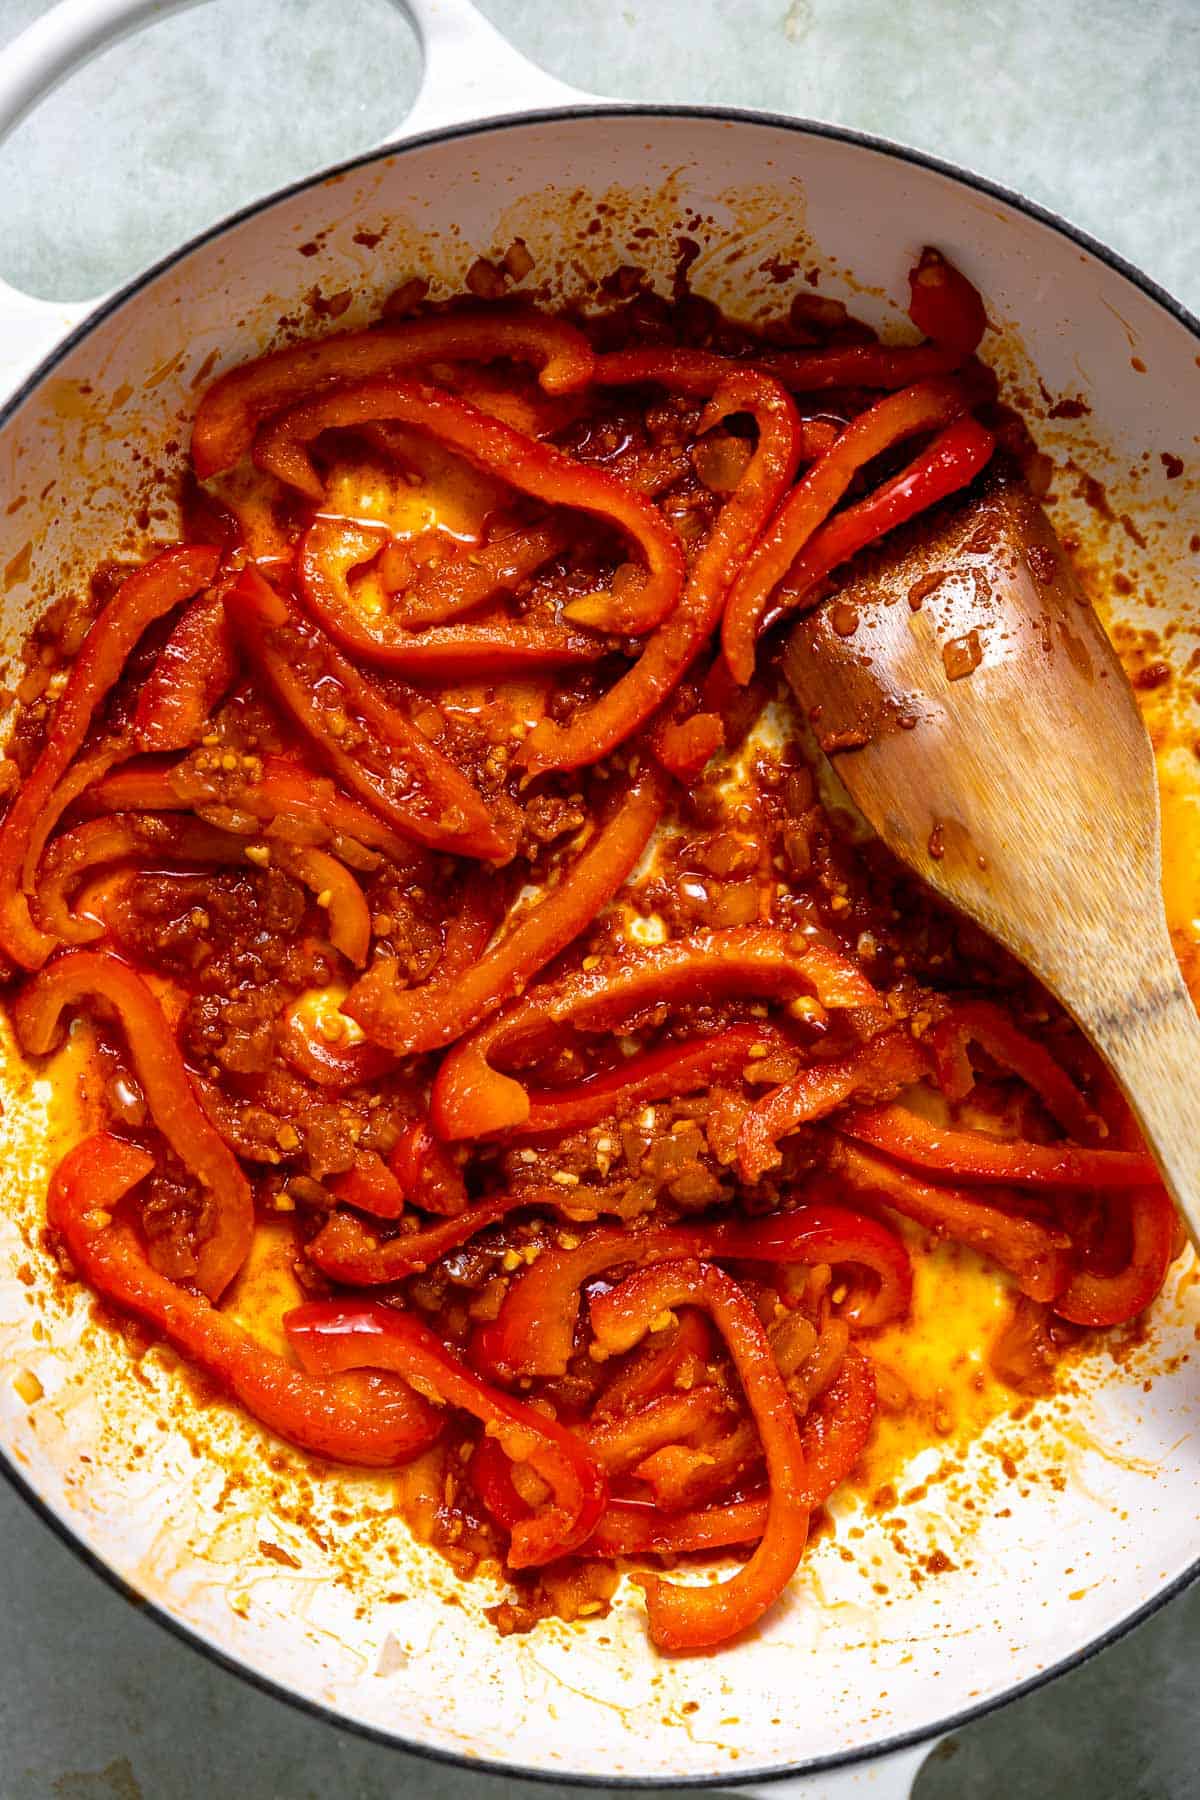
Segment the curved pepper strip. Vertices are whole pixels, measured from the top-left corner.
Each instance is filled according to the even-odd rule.
[[[393,1379],[350,1375],[321,1380],[303,1373],[247,1335],[231,1318],[154,1270],[130,1226],[112,1217],[120,1198],[155,1168],[152,1157],[125,1140],[99,1132],[68,1153],[52,1177],[47,1200],[48,1221],[63,1240],[75,1269],[108,1301],[152,1327],[272,1432],[306,1450],[338,1461],[369,1466],[389,1466],[404,1462],[429,1446],[440,1433],[440,1415],[404,1384]]]
[[[379,529],[355,521],[318,516],[301,539],[297,552],[296,573],[306,604],[325,630],[347,649],[396,673],[424,679],[462,679],[476,674],[488,678],[549,667],[589,664],[604,655],[604,644],[591,633],[559,625],[515,620],[503,614],[457,626],[413,631],[393,614],[371,614],[358,605],[348,586],[350,572],[379,553]]]
[[[754,1182],[783,1160],[777,1142],[803,1124],[823,1117],[856,1096],[878,1100],[890,1098],[928,1073],[928,1058],[913,1038],[892,1032],[881,1042],[868,1043],[847,1057],[805,1068],[789,1081],[773,1089],[749,1111],[741,1127],[737,1143],[738,1167],[744,1181]]]
[[[1053,1311],[1076,1324],[1091,1327],[1105,1327],[1129,1322],[1145,1310],[1160,1291],[1176,1252],[1176,1211],[1165,1189],[1158,1183],[1135,1188],[1128,1198],[1130,1242],[1129,1260],[1118,1273],[1105,1275],[1077,1266],[1065,1288],[1053,1300]]]
[[[910,298],[908,312],[915,326],[936,344],[965,359],[977,349],[987,326],[986,312],[978,291],[938,250],[927,246],[909,276]]]
[[[811,602],[818,583],[835,568],[872,543],[970,483],[988,462],[996,445],[994,435],[970,416],[949,426],[898,475],[881,484],[869,497],[840,511],[813,535],[785,578],[759,623],[760,636],[787,614]]]
[[[691,1385],[696,1385],[708,1362],[712,1351],[712,1332],[705,1315],[693,1309],[683,1309],[668,1341],[657,1348],[644,1347],[632,1363],[618,1371],[605,1386],[593,1405],[593,1417],[605,1417],[630,1411],[676,1387],[677,1377],[690,1372]]]
[[[516,826],[498,803],[487,804],[465,775],[374,688],[319,629],[291,607],[252,569],[246,570],[225,602],[240,640],[280,702],[340,778],[399,830],[431,847],[495,862],[509,861],[516,847]]]
[[[898,1104],[849,1112],[838,1127],[846,1135],[908,1165],[929,1173],[1004,1184],[1077,1188],[1106,1188],[1158,1183],[1156,1167],[1148,1153],[994,1138],[984,1133],[936,1126]]]
[[[504,1190],[435,1224],[381,1243],[363,1220],[335,1211],[306,1249],[309,1260],[330,1278],[351,1286],[381,1286],[424,1271],[450,1250],[458,1247],[515,1209],[540,1205],[562,1206],[563,1190]]]
[[[551,1490],[554,1503],[514,1528],[508,1559],[512,1568],[539,1566],[576,1549],[590,1534],[607,1504],[607,1482],[601,1465],[573,1434],[554,1419],[483,1382],[416,1317],[373,1301],[345,1302],[309,1302],[287,1314],[282,1322],[289,1341],[307,1371],[327,1375],[354,1368],[387,1369],[399,1374],[441,1403],[471,1412],[512,1460],[528,1462]]]
[[[989,1257],[1011,1273],[1023,1293],[1040,1302],[1051,1301],[1064,1290],[1071,1276],[1071,1239],[1065,1231],[996,1204],[960,1188],[934,1185],[846,1142],[842,1145],[834,1171],[854,1194],[878,1201],[939,1235],[950,1237]]]
[[[157,752],[180,749],[198,741],[208,726],[213,709],[232,685],[237,672],[236,651],[220,594],[206,594],[192,603],[171,632],[138,696],[132,723],[133,738],[140,751]]]
[[[341,1091],[373,1081],[395,1068],[396,1059],[375,1045],[365,1042],[330,1044],[314,1029],[309,1020],[293,1008],[285,1013],[281,1022],[278,1042],[279,1050],[288,1063],[306,1079],[319,1086]]]
[[[173,1032],[150,988],[130,966],[105,953],[79,950],[64,952],[23,988],[12,1005],[13,1026],[24,1050],[40,1057],[55,1048],[62,1014],[88,997],[109,1003],[118,1015],[133,1065],[154,1123],[180,1159],[208,1194],[214,1214],[212,1228],[198,1250],[196,1282],[212,1300],[219,1296],[244,1262],[253,1234],[254,1215],[251,1191],[238,1163],[197,1102]]]
[[[589,1316],[598,1347],[611,1354],[627,1350],[643,1336],[660,1313],[678,1305],[699,1305],[708,1311],[726,1343],[761,1440],[769,1482],[767,1518],[761,1540],[748,1562],[723,1583],[701,1587],[682,1587],[655,1576],[642,1576],[651,1639],[659,1649],[670,1652],[701,1649],[726,1641],[755,1623],[777,1599],[800,1561],[807,1540],[809,1511],[800,1498],[806,1483],[805,1460],[795,1414],[762,1325],[750,1299],[733,1279],[709,1264],[679,1260],[636,1271],[618,1287],[593,1299]]]
[[[556,556],[570,549],[575,535],[566,521],[551,519],[540,524],[514,529],[484,544],[462,546],[436,565],[423,565],[399,588],[392,587],[387,579],[388,548],[384,550],[380,565],[380,581],[384,592],[397,595],[391,614],[396,624],[408,630],[439,623],[482,605],[497,593],[514,590]]]
[[[591,1554],[603,1557],[685,1553],[718,1549],[757,1540],[767,1527],[768,1496],[761,1494],[699,1510],[670,1515],[647,1503],[613,1499],[586,1547]],[[806,1487],[798,1499],[812,1509],[822,1504],[853,1469],[865,1447],[875,1412],[875,1377],[870,1360],[851,1347],[836,1379],[807,1412],[799,1429],[806,1462]]]
[[[278,821],[299,825],[323,843],[347,839],[379,852],[418,881],[428,881],[431,867],[428,852],[396,832],[372,811],[338,789],[328,777],[315,773],[291,757],[267,754],[255,779],[242,770],[229,777],[222,771],[209,774],[198,769],[192,759],[132,763],[99,779],[86,797],[92,807],[111,812],[193,810],[200,814],[245,814],[262,824],[267,836],[286,836]]]
[[[583,334],[561,320],[522,309],[465,309],[455,312],[335,336],[275,352],[233,369],[207,388],[200,402],[193,425],[192,462],[201,480],[233,466],[250,447],[258,421],[331,386],[359,382],[429,362],[514,360],[534,362],[546,393],[567,394],[588,386],[596,359]]]
[[[83,742],[98,708],[123,672],[127,657],[149,625],[203,588],[216,576],[220,553],[211,547],[185,547],[166,551],[129,576],[89,630],[74,661],[48,727],[44,748],[19,788],[0,829],[0,946],[16,964],[29,969],[39,968],[54,947],[54,939],[33,924],[27,898],[45,844],[63,808],[54,804],[55,792]]]
[[[741,1079],[744,1071],[768,1049],[794,1053],[794,1044],[778,1028],[756,1023],[736,1025],[714,1035],[671,1044],[624,1059],[616,1068],[587,1076],[562,1089],[527,1089],[530,1108],[527,1119],[514,1135],[532,1137],[576,1131],[644,1103],[682,1096],[722,1081]]]
[[[773,594],[800,554],[843,497],[862,468],[908,437],[944,427],[969,409],[963,388],[949,377],[922,383],[885,397],[852,420],[842,431],[831,449],[810,466],[781,504],[740,571],[730,591],[722,621],[721,637],[724,660],[735,679],[744,684],[753,675],[756,643]]]
[[[1084,1142],[1096,1136],[1096,1117],[1074,1082],[1043,1044],[1019,1029],[1001,1007],[983,1000],[958,1002],[931,1030],[928,1039],[936,1061],[942,1058],[938,1080],[951,1100],[961,1100],[975,1083],[965,1046],[973,1042],[1035,1092],[1067,1135]],[[966,1060],[966,1080],[951,1075],[951,1084],[960,1090],[952,1092],[941,1077],[951,1065],[957,1071],[960,1057]]]
[[[427,431],[512,487],[545,503],[586,512],[636,544],[645,562],[644,582],[631,594],[593,595],[588,603],[572,602],[567,615],[592,629],[635,635],[650,632],[674,612],[685,577],[683,551],[675,533],[650,501],[600,468],[574,460],[550,444],[521,433],[441,389],[397,380],[368,382],[296,408],[263,427],[255,440],[254,458],[258,466],[320,503],[325,491],[305,446],[327,429],[357,427],[375,419],[399,420]]]
[[[519,757],[531,777],[552,769],[575,769],[594,762],[635,733],[665,701],[686,674],[719,622],[726,595],[739,567],[794,478],[802,448],[800,422],[794,405],[778,382],[760,372],[739,369],[726,375],[702,415],[699,428],[706,431],[736,412],[751,412],[758,426],[758,443],[741,482],[727,501],[689,573],[679,606],[648,640],[636,663],[599,699],[579,708],[566,726],[543,717],[524,744]]]
[[[813,1204],[751,1222],[737,1219],[711,1220],[634,1232],[620,1226],[598,1228],[571,1251],[548,1247],[512,1285],[495,1320],[476,1329],[471,1354],[485,1369],[503,1378],[562,1375],[570,1362],[584,1283],[615,1268],[684,1257],[801,1265],[828,1264],[864,1268],[875,1277],[875,1288],[860,1287],[841,1309],[843,1318],[860,1329],[875,1328],[905,1314],[911,1299],[911,1266],[902,1243],[878,1221],[837,1205]]]
[[[263,866],[253,852],[274,862],[309,888],[328,913],[330,942],[359,968],[365,963],[370,941],[370,916],[359,885],[339,861],[315,847],[258,844],[200,821],[134,815],[109,815],[84,822],[54,841],[46,855],[35,901],[44,926],[62,941],[77,944],[92,942],[105,933],[101,920],[78,916],[70,910],[66,895],[90,869],[110,862],[147,855],[191,863]]]
[[[615,781],[609,811],[582,850],[537,901],[520,913],[508,930],[466,970],[448,975],[436,969],[429,981],[408,990],[396,986],[387,962],[378,962],[355,985],[341,1008],[373,1040],[397,1054],[421,1053],[446,1045],[490,1016],[509,999],[522,993],[530,979],[592,923],[635,867],[659,819],[666,798],[664,781],[652,764],[645,763],[627,787]]]
[[[636,956],[609,959],[593,970],[576,970],[541,985],[496,1014],[450,1052],[437,1072],[431,1098],[431,1118],[438,1135],[448,1139],[473,1138],[526,1126],[532,1105],[524,1083],[492,1067],[492,1058],[525,1047],[555,1043],[572,1030],[607,1031],[633,1029],[637,1018],[652,1016],[659,1008],[759,996],[788,1000],[811,992],[827,1008],[879,1007],[879,996],[853,964],[833,950],[801,940],[799,949],[790,933],[762,925],[704,932],[661,945],[637,947]]]
[[[390,1170],[410,1203],[421,1210],[448,1216],[460,1215],[468,1202],[462,1170],[445,1146],[436,1139],[425,1120],[417,1120],[403,1130],[389,1158]]]
[[[661,716],[650,734],[650,745],[657,759],[679,779],[686,780],[696,776],[716,749],[734,750],[760,715],[769,694],[765,683],[753,682],[744,686],[734,680],[720,652],[713,659],[703,679],[687,694],[688,683],[683,684],[664,711],[675,716]]]
[[[407,1197],[403,1188],[384,1160],[376,1152],[357,1150],[351,1169],[327,1177],[325,1184],[339,1201],[373,1217],[388,1220],[399,1218],[407,1208]]]

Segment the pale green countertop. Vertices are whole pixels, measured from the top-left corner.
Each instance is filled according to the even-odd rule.
[[[1200,310],[1200,237],[1194,222],[1200,158],[1200,2],[1192,0],[686,0],[482,0],[483,9],[524,51],[567,82],[623,99],[755,106],[850,124],[928,149],[1022,190],[1108,241],[1192,307]],[[416,90],[416,59],[408,27],[390,0],[213,0],[122,43],[60,89],[0,150],[0,276],[48,297],[79,298],[104,290],[234,206],[386,137]],[[263,1696],[171,1638],[103,1585],[0,1483],[0,1607],[6,1650],[0,1693],[0,1800],[290,1800],[391,1800],[398,1793],[445,1800],[550,1800],[568,1790],[497,1780],[428,1764],[358,1740]],[[1200,1721],[1194,1704],[1200,1587],[1082,1669],[965,1731],[940,1751],[918,1780],[917,1800],[1001,1800],[1081,1794],[1092,1800],[1192,1800],[1200,1794]],[[0,0],[0,47],[42,10],[44,0]]]

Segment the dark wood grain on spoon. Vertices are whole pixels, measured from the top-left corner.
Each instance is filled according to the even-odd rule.
[[[853,570],[846,585],[794,629],[784,657],[788,679],[853,802],[894,854],[943,897],[1008,947],[1064,1004],[1109,1064],[1129,1100],[1194,1241],[1200,1242],[1200,1027],[1172,948],[1162,898],[1159,804],[1153,752],[1125,672],[1041,507],[1018,478],[998,472],[967,497],[948,504]]]

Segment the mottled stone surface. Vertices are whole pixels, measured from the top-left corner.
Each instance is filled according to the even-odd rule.
[[[485,0],[484,9],[526,54],[579,87],[629,99],[748,105],[835,121],[915,144],[1023,191],[1106,240],[1193,307],[1200,307],[1200,241],[1193,219],[1200,132],[1200,10],[1194,0],[924,0],[633,0]],[[410,30],[391,0],[212,0],[117,46],[60,89],[0,150],[0,276],[47,297],[83,297],[110,286],[236,205],[385,138],[416,92],[417,60]],[[7,1489],[0,1489],[0,1610],[5,1622],[5,1679],[0,1685],[0,1800],[195,1800],[228,1791],[240,1800],[391,1800],[397,1792],[444,1800],[551,1800],[565,1789],[496,1780],[423,1762],[353,1739],[259,1694],[160,1631],[81,1566]],[[1189,1800],[1200,1791],[1200,1741],[1192,1667],[1200,1635],[1200,1589],[1067,1678],[967,1729],[932,1758],[917,1783],[917,1800],[981,1800],[1086,1794],[1093,1800]],[[42,11],[42,0],[0,0],[0,46]]]

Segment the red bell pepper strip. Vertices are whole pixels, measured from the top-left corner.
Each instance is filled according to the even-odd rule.
[[[30,916],[27,895],[32,888],[42,850],[63,808],[54,804],[55,793],[80,747],[101,703],[122,674],[127,657],[149,625],[192,596],[215,577],[220,552],[210,547],[184,547],[166,551],[128,577],[90,628],[75,659],[49,725],[44,748],[22,784],[0,828],[0,946],[20,967],[39,968],[54,947],[54,938],[37,928]]]
[[[1093,1328],[1126,1323],[1138,1316],[1159,1293],[1176,1252],[1176,1213],[1164,1187],[1156,1183],[1135,1188],[1128,1196],[1130,1243],[1129,1257],[1124,1267],[1114,1274],[1101,1274],[1077,1264],[1065,1288],[1053,1300],[1053,1311],[1076,1324]]]
[[[189,606],[168,638],[140,692],[133,716],[133,735],[139,750],[154,752],[180,749],[198,741],[207,728],[212,711],[234,682],[237,671],[236,652],[221,596],[215,593],[203,595]]]
[[[584,847],[547,889],[468,970],[435,971],[428,981],[414,988],[400,989],[386,960],[376,964],[357,982],[341,1008],[372,1040],[401,1055],[441,1048],[495,1013],[507,1000],[522,993],[531,979],[593,922],[634,869],[656,825],[665,802],[665,784],[654,766],[646,762],[627,786],[615,781],[609,810]]]
[[[823,1117],[856,1095],[876,1100],[889,1099],[928,1072],[928,1058],[916,1041],[901,1033],[890,1033],[881,1041],[869,1043],[847,1057],[803,1068],[789,1081],[773,1089],[748,1112],[738,1136],[738,1164],[743,1180],[752,1183],[783,1160],[777,1142],[803,1124]]]
[[[425,1120],[417,1120],[403,1130],[389,1158],[390,1169],[409,1202],[424,1211],[450,1216],[461,1214],[468,1203],[462,1169],[444,1145],[436,1139]]]
[[[498,862],[509,861],[516,847],[517,827],[500,802],[487,803],[461,771],[443,755],[348,662],[324,634],[285,602],[253,569],[246,570],[225,602],[241,642],[281,703],[339,777],[399,831],[431,847]]]
[[[365,1042],[331,1044],[326,1042],[302,1014],[291,1008],[282,1019],[279,1038],[279,1050],[289,1064],[308,1080],[320,1086],[342,1091],[371,1082],[395,1068],[396,1059],[375,1045]]]
[[[339,790],[328,777],[315,773],[290,756],[268,755],[259,760],[256,774],[248,774],[245,762],[231,774],[222,769],[220,754],[203,752],[172,762],[136,762],[101,777],[86,797],[93,808],[115,812],[189,810],[213,815],[214,824],[226,814],[246,814],[262,823],[266,835],[295,841],[297,825],[323,843],[347,839],[379,852],[418,881],[429,880],[429,853],[399,834],[373,811]]]
[[[594,1403],[593,1417],[604,1417],[631,1411],[664,1393],[682,1385],[678,1378],[687,1375],[695,1386],[705,1370],[712,1351],[712,1332],[705,1315],[693,1309],[683,1309],[668,1341],[655,1348],[644,1346],[629,1365],[619,1370],[608,1382]]]
[[[228,1316],[152,1269],[131,1227],[112,1216],[122,1196],[154,1169],[153,1159],[130,1142],[99,1132],[68,1153],[52,1177],[46,1204],[50,1226],[61,1236],[74,1267],[106,1300],[150,1325],[265,1426],[290,1442],[325,1458],[369,1466],[389,1466],[405,1461],[429,1446],[441,1430],[438,1412],[402,1382],[387,1378],[349,1375],[323,1380],[300,1372],[280,1356],[254,1341]]]
[[[55,840],[45,857],[35,903],[44,926],[63,942],[88,943],[104,934],[100,920],[79,917],[69,910],[66,894],[92,867],[132,857],[151,857],[190,863],[262,866],[252,853],[258,851],[308,887],[328,913],[330,942],[359,968],[365,963],[370,941],[370,917],[360,887],[343,864],[314,846],[262,845],[194,819],[177,819],[127,814],[102,816],[85,822]]]
[[[363,1220],[336,1211],[306,1247],[307,1256],[325,1275],[348,1286],[384,1286],[428,1268],[447,1252],[467,1242],[484,1229],[518,1208],[540,1205],[562,1205],[562,1190],[504,1190],[435,1224],[380,1242]]]
[[[805,1460],[795,1414],[762,1325],[750,1299],[732,1278],[710,1264],[679,1260],[637,1270],[618,1287],[596,1297],[591,1303],[591,1323],[598,1347],[611,1354],[627,1350],[642,1337],[662,1310],[681,1304],[701,1305],[710,1313],[727,1346],[760,1437],[768,1475],[768,1511],[763,1536],[749,1561],[724,1583],[684,1588],[655,1575],[642,1576],[651,1640],[668,1653],[706,1648],[735,1636],[759,1620],[779,1596],[798,1565],[808,1537],[808,1510],[800,1498],[806,1483]]]
[[[854,1195],[877,1200],[940,1235],[960,1241],[1009,1270],[1023,1293],[1038,1301],[1049,1301],[1062,1292],[1071,1276],[1070,1237],[1066,1231],[997,1204],[997,1195],[987,1200],[960,1188],[935,1185],[845,1142],[839,1154],[835,1172]]]
[[[671,1515],[643,1502],[612,1500],[585,1549],[591,1554],[601,1556],[632,1556],[648,1554],[675,1554],[712,1550],[758,1540],[767,1526],[768,1498],[762,1494],[696,1511]],[[806,1487],[797,1499],[811,1509],[824,1503],[856,1465],[868,1438],[875,1411],[875,1377],[870,1360],[852,1348],[847,1353],[837,1378],[806,1413],[799,1430],[806,1463]]]
[[[959,1002],[929,1031],[930,1046],[935,1058],[943,1061],[938,1075],[946,1073],[949,1065],[958,1070],[960,1056],[966,1060],[966,1083],[962,1086],[962,1075],[951,1075],[951,1085],[960,1089],[949,1093],[943,1080],[940,1084],[953,1102],[962,1099],[975,1082],[966,1051],[967,1044],[974,1043],[1033,1090],[1067,1135],[1085,1143],[1096,1136],[1096,1117],[1074,1082],[1044,1046],[1017,1027],[1004,1009],[985,1000]]]
[[[637,1018],[653,1016],[659,1008],[763,995],[786,1001],[810,992],[827,1008],[880,1006],[879,996],[853,964],[839,954],[775,928],[759,926],[709,931],[656,946],[638,946],[636,954],[608,958],[593,970],[576,970],[539,986],[492,1017],[450,1052],[437,1072],[431,1098],[431,1118],[438,1135],[448,1139],[474,1138],[527,1125],[532,1104],[523,1082],[492,1067],[492,1058],[531,1045],[552,1043],[574,1029],[599,1032],[634,1028]]]
[[[12,1006],[13,1023],[22,1048],[41,1057],[55,1048],[62,1014],[85,998],[100,999],[116,1010],[153,1122],[205,1192],[207,1230],[197,1252],[197,1284],[211,1300],[219,1296],[244,1262],[253,1234],[254,1216],[251,1192],[239,1163],[198,1104],[174,1035],[151,989],[130,966],[100,951],[65,951],[21,990]]]
[[[538,1566],[575,1550],[590,1535],[607,1502],[607,1482],[600,1463],[569,1430],[549,1416],[483,1382],[416,1317],[373,1301],[343,1302],[309,1302],[284,1316],[284,1327],[290,1343],[308,1372],[327,1375],[353,1368],[387,1369],[398,1373],[438,1401],[471,1412],[512,1460],[527,1462],[550,1488],[554,1503],[514,1528],[508,1558],[511,1568]]]
[[[994,435],[970,416],[949,426],[898,475],[881,484],[870,496],[840,511],[813,535],[785,578],[761,619],[759,635],[772,628],[783,616],[812,601],[818,583],[835,568],[878,539],[970,483],[988,462],[996,445]]]
[[[720,1219],[631,1231],[621,1226],[597,1228],[574,1249],[546,1248],[510,1288],[496,1319],[476,1330],[471,1353],[484,1369],[505,1379],[563,1375],[571,1357],[584,1284],[599,1275],[627,1265],[639,1266],[681,1256],[787,1265],[828,1263],[865,1269],[874,1277],[874,1287],[858,1285],[841,1309],[844,1319],[861,1329],[878,1327],[906,1313],[911,1299],[911,1270],[907,1254],[899,1240],[876,1220],[836,1205],[814,1204],[756,1220]]]
[[[986,312],[978,290],[937,250],[927,246],[908,277],[910,290],[909,315],[916,327],[937,345],[965,359],[976,350],[987,326]]]
[[[810,466],[780,506],[741,569],[731,589],[722,620],[722,646],[725,663],[736,680],[745,684],[753,674],[756,643],[773,594],[800,554],[832,512],[862,468],[906,438],[946,426],[969,409],[963,387],[948,377],[921,383],[881,399],[847,425],[829,451]]]
[[[575,1131],[648,1102],[685,1095],[718,1082],[738,1079],[765,1050],[795,1053],[793,1043],[777,1027],[741,1023],[710,1036],[670,1044],[624,1059],[617,1067],[589,1075],[562,1089],[527,1089],[530,1106],[528,1118],[514,1135],[531,1137]]]
[[[385,1161],[376,1152],[357,1150],[351,1169],[328,1176],[325,1184],[339,1201],[373,1217],[389,1220],[399,1218],[407,1208],[407,1197],[404,1189]]]
[[[193,425],[192,462],[202,480],[234,465],[250,446],[258,420],[330,387],[390,374],[417,365],[448,361],[489,362],[500,358],[534,362],[546,393],[565,394],[588,386],[596,360],[583,334],[559,319],[525,310],[465,310],[332,336],[319,341],[280,350],[240,366],[219,378],[203,395]]]
[[[253,454],[257,465],[320,503],[325,491],[305,446],[327,429],[356,427],[375,419],[399,420],[429,432],[514,488],[548,504],[584,511],[636,543],[644,562],[644,581],[631,592],[599,594],[571,603],[565,615],[591,629],[641,635],[661,624],[676,608],[684,578],[684,555],[677,536],[651,502],[602,469],[576,461],[552,445],[518,431],[443,390],[412,381],[380,380],[337,392],[289,411],[259,429]]]
[[[1066,1143],[1042,1144],[1021,1140],[1003,1140],[983,1133],[937,1126],[898,1105],[851,1111],[838,1123],[841,1132],[901,1162],[935,1175],[957,1176],[976,1181],[1074,1188],[1105,1188],[1157,1183],[1154,1160],[1145,1152],[1086,1148]]]
[[[385,546],[379,562],[379,582],[385,593],[395,595],[392,615],[396,624],[408,630],[436,624],[476,608],[500,593],[514,590],[556,556],[570,549],[576,535],[567,521],[553,517],[539,524],[510,530],[484,544],[462,546],[436,564],[421,564],[397,587],[389,577],[390,559],[405,548],[402,544]],[[336,535],[326,541],[326,557],[338,555]],[[319,517],[310,529],[309,537],[320,521]],[[349,521],[325,521],[333,526]]]
[[[737,411],[753,413],[759,432],[756,448],[739,486],[728,499],[690,571],[679,606],[647,642],[635,664],[600,699],[579,708],[567,725],[543,717],[523,745],[520,758],[531,776],[553,769],[573,769],[592,763],[636,732],[661,706],[688,671],[719,622],[726,595],[740,565],[791,484],[800,460],[801,428],[794,404],[777,381],[759,372],[739,369],[728,374],[701,415],[700,428],[706,431]]]
[[[394,672],[420,679],[462,679],[476,674],[489,678],[546,667],[582,665],[598,660],[604,654],[604,644],[589,632],[547,623],[516,621],[502,614],[462,625],[414,631],[394,613],[369,613],[356,603],[347,583],[353,569],[377,554],[380,541],[377,529],[354,521],[318,516],[299,542],[296,567],[301,592],[311,613],[341,646]]]
[[[766,686],[755,681],[743,687],[733,679],[722,655],[717,653],[700,683],[682,683],[649,734],[653,755],[673,774],[684,781],[698,773],[716,749],[734,750],[761,713],[768,696]]]

